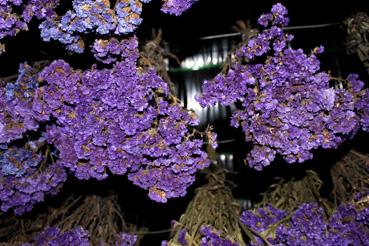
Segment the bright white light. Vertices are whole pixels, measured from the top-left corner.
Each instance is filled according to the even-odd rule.
[[[198,115],[203,109],[198,102],[192,99],[190,100],[188,100],[187,103],[187,108],[190,109],[194,110]]]

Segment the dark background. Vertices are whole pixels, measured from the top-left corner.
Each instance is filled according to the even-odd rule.
[[[150,39],[151,30],[161,28],[163,32],[163,36],[171,51],[182,60],[199,52],[213,41],[199,40],[204,36],[233,32],[231,27],[239,20],[250,20],[253,27],[257,26],[256,21],[259,15],[268,11],[276,1],[259,0],[255,1],[247,0],[200,0],[190,10],[179,17],[166,15],[160,12],[160,0],[155,0],[150,4],[144,5],[143,14],[143,22],[137,33],[138,37],[142,40]],[[228,177],[238,185],[234,190],[235,197],[242,200],[247,199],[256,200],[259,194],[272,182],[274,177],[279,176],[291,177],[302,175],[304,169],[312,168],[319,172],[323,178],[327,176],[330,166],[353,145],[367,150],[367,135],[361,133],[353,140],[343,145],[339,150],[325,151],[318,151],[313,160],[306,163],[289,166],[281,160],[277,160],[273,165],[260,172],[248,169],[243,163],[243,159],[249,146],[243,142],[243,132],[228,126],[228,119],[216,117],[208,122],[215,125],[215,129],[221,140],[236,139],[232,143],[220,145],[218,153],[233,153],[233,171],[238,172]],[[107,190],[113,189],[119,192],[122,206],[127,222],[135,223],[139,226],[148,227],[151,231],[169,229],[171,219],[179,219],[193,195],[195,190],[203,181],[201,174],[195,184],[190,188],[187,196],[183,198],[173,199],[166,204],[159,204],[151,201],[146,195],[145,191],[133,185],[123,177],[114,177],[104,182],[85,182],[73,181],[64,187],[62,193],[53,199],[60,200],[72,190],[81,193],[89,192],[93,193],[98,192],[103,193]],[[47,43],[40,41],[37,21],[33,21],[30,27],[31,31],[18,34],[16,38],[6,39],[7,51],[0,59],[0,76],[6,76],[16,73],[19,62],[42,60],[65,59],[76,67],[81,68],[89,68],[94,61],[90,54],[78,55],[70,55],[56,42]],[[350,71],[359,73],[364,81],[369,81],[368,77],[362,65],[355,56],[346,55],[344,43],[346,35],[344,27],[338,25],[326,28],[290,31],[296,36],[292,47],[301,47],[306,50],[310,50],[319,45],[324,45],[327,52],[321,56],[323,68],[345,76]],[[280,1],[288,8],[291,26],[332,23],[341,22],[347,17],[359,11],[369,13],[369,5],[366,0],[336,1],[292,1]],[[143,245],[160,245],[160,241],[168,237],[168,233],[146,235],[143,241]],[[211,77],[217,73],[219,68],[213,68],[209,70],[195,71],[190,74],[197,81]],[[178,84],[184,74],[171,74],[174,81]],[[43,210],[41,205],[38,210]],[[329,179],[327,185],[329,190]]]

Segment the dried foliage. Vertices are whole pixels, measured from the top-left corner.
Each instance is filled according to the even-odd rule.
[[[311,170],[307,170],[305,176],[301,179],[296,179],[286,180],[282,178],[278,178],[278,181],[270,186],[266,192],[262,193],[262,200],[255,207],[264,207],[268,205],[271,205],[279,209],[290,212],[294,211],[298,207],[303,203],[308,202],[317,202],[320,204],[324,205],[325,208],[329,208],[330,206],[328,201],[321,197],[320,190],[323,185],[323,183],[317,173]]]
[[[152,30],[152,36],[151,40],[147,41],[142,48],[140,52],[140,57],[138,61],[139,66],[145,70],[154,68],[162,79],[169,84],[172,93],[174,94],[174,86],[167,71],[167,64],[166,59],[171,58],[175,60],[180,63],[177,57],[173,54],[165,50],[164,46],[164,42],[162,38],[162,33],[161,29],[157,30],[158,31]]]
[[[351,150],[338,162],[331,168],[331,174],[333,185],[333,189],[331,195],[334,200],[335,204],[337,204],[350,201],[356,193],[368,192],[369,188],[369,156],[358,152],[354,150]]]
[[[357,54],[357,55],[369,74],[369,16],[365,13],[357,13],[355,16],[348,18],[344,21],[347,29],[347,34],[348,34],[346,42],[347,48],[347,52],[350,54]]]
[[[118,202],[118,198],[115,194],[111,194],[104,196],[91,195],[79,196],[71,194],[59,207],[49,207],[47,213],[38,214],[34,214],[30,216],[19,217],[12,216],[5,219],[1,219],[0,228],[0,240],[5,245],[16,245],[20,242],[25,242],[30,241],[35,234],[48,227],[57,226],[63,232],[71,230],[78,226],[81,226],[90,233],[90,241],[92,245],[112,245],[117,241],[117,237],[120,233],[129,231],[136,232],[134,226],[129,225],[125,222]]]
[[[180,245],[178,241],[179,235],[182,229],[186,229],[186,240],[189,246],[194,245],[198,245],[201,238],[200,228],[203,226],[209,225],[221,231],[230,238],[237,242],[240,246],[244,245],[241,230],[239,223],[239,205],[235,202],[230,189],[225,182],[225,175],[224,171],[210,171],[207,176],[208,183],[198,189],[195,196],[188,206],[185,213],[180,218],[173,226],[172,238],[167,245],[173,246]]]

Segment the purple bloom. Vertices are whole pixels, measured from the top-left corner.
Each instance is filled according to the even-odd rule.
[[[127,233],[122,233],[118,235],[118,237],[117,241],[115,245],[118,246],[131,246],[135,245],[136,242],[139,236]]]
[[[52,63],[39,74],[39,80],[45,81],[46,85],[38,90],[42,95],[43,106],[46,112],[54,117],[58,124],[49,126],[47,130],[47,140],[59,150],[59,158],[65,167],[71,171],[78,179],[85,179],[94,178],[101,180],[108,177],[108,170],[114,174],[122,175],[128,173],[128,178],[135,184],[149,191],[149,198],[159,202],[166,202],[168,198],[184,196],[186,192],[186,188],[193,183],[195,174],[197,170],[207,167],[210,163],[205,152],[201,150],[203,142],[191,136],[191,130],[196,124],[191,113],[186,111],[177,103],[173,103],[168,95],[169,91],[168,85],[152,70],[142,72],[137,68],[138,44],[136,37],[118,42],[110,39],[112,47],[110,51],[105,50],[106,46],[96,45],[96,51],[103,56],[118,53],[122,59],[114,65],[112,69],[99,70],[94,67],[85,71],[73,70],[68,63],[60,60]]]
[[[179,233],[178,240],[178,241],[182,246],[186,246],[187,244],[186,236],[187,230],[185,229],[181,229]]]
[[[165,0],[162,7],[162,12],[178,16],[180,15],[191,7],[197,0]]]
[[[323,209],[315,204],[304,203],[299,206],[292,214],[291,218],[286,217],[287,213],[283,211],[275,209],[269,206],[265,208],[260,208],[254,211],[244,211],[241,216],[242,223],[260,233],[270,232],[265,237],[272,245],[362,245],[368,238],[369,232],[367,227],[364,222],[359,219],[360,210],[356,209],[352,204],[344,204],[335,209],[333,213],[328,220],[324,220],[324,213]],[[261,238],[256,238],[256,245],[263,244]]]
[[[364,130],[368,129],[369,102],[367,89],[363,89],[363,84],[356,75],[349,75],[347,79],[348,85],[342,89],[331,87],[329,73],[320,70],[320,62],[315,55],[324,51],[323,46],[316,48],[311,54],[305,54],[302,49],[287,48],[287,43],[293,40],[293,36],[284,33],[282,27],[288,24],[287,9],[279,3],[272,7],[271,13],[263,14],[259,19],[259,23],[266,28],[260,33],[241,44],[236,52],[234,61],[226,72],[219,74],[212,80],[204,81],[202,88],[202,94],[196,97],[202,107],[219,103],[227,105],[237,102],[242,106],[233,114],[231,125],[235,127],[241,127],[245,134],[245,141],[253,143],[253,149],[247,154],[246,158],[248,165],[260,171],[272,162],[277,154],[281,155],[288,163],[303,162],[312,158],[314,150],[318,148],[335,148],[345,140],[353,137],[361,126]],[[258,57],[257,62],[244,62]]]
[[[225,246],[238,246],[238,243],[237,243],[233,240],[223,235],[222,231],[216,229],[208,225],[204,225],[206,226],[202,226],[200,230],[203,236],[201,239],[200,244],[202,246],[216,246],[220,245]]]
[[[81,227],[77,227],[71,230],[66,232],[62,232],[56,227],[50,227],[38,234],[34,237],[33,243],[37,245],[50,245],[54,246],[58,245],[63,246],[88,246],[90,245],[89,240],[89,233]]]

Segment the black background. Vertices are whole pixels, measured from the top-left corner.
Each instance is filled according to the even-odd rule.
[[[188,11],[179,17],[166,15],[160,12],[160,0],[155,0],[150,4],[144,5],[143,14],[144,21],[136,33],[141,40],[149,40],[152,29],[162,28],[165,41],[170,45],[172,51],[181,59],[196,53],[204,44],[199,37],[233,32],[231,26],[235,24],[237,20],[250,20],[255,27],[258,15],[269,11],[272,5],[278,1],[256,0],[200,0]],[[83,193],[88,192],[93,193],[97,191],[103,193],[107,190],[113,189],[120,193],[121,204],[127,221],[147,227],[151,230],[169,229],[171,219],[178,219],[193,195],[194,189],[203,182],[201,176],[195,185],[190,188],[188,194],[185,198],[173,199],[166,204],[159,204],[151,201],[146,195],[145,191],[133,185],[123,177],[114,177],[106,181],[100,182],[89,181],[85,182],[73,181],[64,187],[62,193],[48,201],[55,202],[60,200],[72,190]],[[245,197],[253,199],[272,182],[273,177],[281,175],[290,177],[300,175],[304,169],[312,167],[318,171],[323,177],[329,171],[329,166],[352,146],[359,146],[365,150],[367,142],[367,135],[361,133],[357,138],[334,151],[319,151],[313,161],[289,167],[280,160],[262,173],[247,169],[243,164],[242,159],[245,145],[242,141],[242,132],[235,130],[230,130],[229,134],[223,131],[224,138],[231,137],[237,137],[238,141],[227,146],[223,146],[221,150],[231,149],[240,154],[234,159],[239,168],[239,174],[230,177],[238,186],[234,191],[235,196],[239,198]],[[37,21],[33,21],[30,26],[30,31],[20,33],[14,38],[6,38],[7,52],[0,57],[0,76],[6,76],[16,73],[19,63],[44,59],[52,60],[62,58],[70,62],[76,67],[83,68],[90,67],[94,61],[90,54],[78,55],[70,55],[56,42],[47,43],[40,41]],[[369,4],[365,0],[335,1],[292,1],[281,1],[288,8],[291,26],[331,23],[341,22],[347,17],[359,11],[369,13]],[[340,73],[347,74],[348,71],[358,72],[362,78],[368,81],[368,77],[363,67],[356,57],[346,55],[344,43],[345,39],[345,29],[339,26],[314,30],[299,30],[291,32],[295,35],[294,47],[300,47],[309,50],[321,44],[325,46],[336,55],[340,63]],[[147,235],[143,241],[143,245],[160,245],[160,241],[167,238],[168,234]],[[329,53],[322,56],[323,68],[336,72],[337,65]],[[43,210],[43,204],[32,213]],[[219,132],[223,123],[216,123]]]

